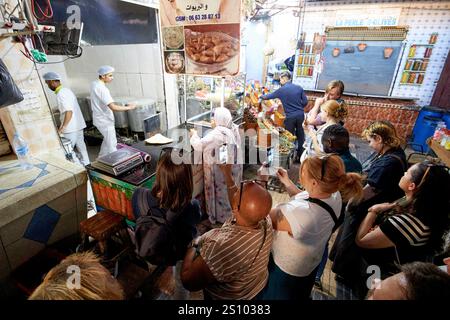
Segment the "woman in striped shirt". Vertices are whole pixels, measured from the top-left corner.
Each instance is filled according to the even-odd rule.
[[[424,261],[440,248],[443,234],[449,227],[450,202],[448,196],[450,192],[450,175],[447,168],[427,161],[411,166],[400,180],[399,187],[405,192],[405,196],[393,203],[383,203],[372,206],[357,232],[356,240],[357,246],[370,250],[364,250],[364,255],[369,265],[378,265],[381,269],[381,274],[383,278],[398,271],[396,264],[402,264],[415,261]]]

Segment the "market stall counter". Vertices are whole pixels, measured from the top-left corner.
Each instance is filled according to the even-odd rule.
[[[67,237],[77,234],[79,230],[79,223],[87,218],[87,174],[85,169],[68,161],[62,156],[46,154],[33,157],[31,161],[33,168],[23,171],[17,159],[1,161],[0,168],[0,280],[8,276],[15,269],[29,260],[47,247]]]
[[[129,220],[134,221],[131,201],[132,195],[135,189],[139,187],[152,188],[156,177],[156,169],[159,158],[164,149],[169,148],[183,149],[183,159],[190,159],[192,154],[190,142],[189,131],[194,126],[186,124],[182,124],[163,133],[165,137],[170,138],[173,142],[165,144],[149,144],[144,141],[139,141],[130,147],[149,154],[151,158],[149,162],[138,166],[129,172],[117,176],[98,169],[91,165],[86,166],[91,181],[95,199],[98,206],[104,209],[108,209],[124,216]],[[203,192],[203,171],[201,165],[193,165],[194,190],[193,194],[193,198],[200,198]],[[203,131],[197,133],[202,137],[211,129],[205,127]]]

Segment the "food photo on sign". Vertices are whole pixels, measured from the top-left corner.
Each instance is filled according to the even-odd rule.
[[[186,63],[186,73],[191,74],[209,74],[221,76],[226,75],[236,75],[239,71],[239,51],[240,47],[239,34],[239,24],[228,24],[224,25],[212,25],[190,26],[184,28]]]
[[[240,23],[240,10],[241,0],[160,0],[160,10],[161,24],[163,27],[180,25],[199,24],[224,23]]]
[[[166,27],[162,28],[162,33],[163,43],[165,50],[176,50],[183,49],[184,45],[184,34],[183,27]]]
[[[164,54],[164,58],[166,70],[167,74],[168,73],[174,74],[185,73],[185,62],[184,51],[165,51]]]

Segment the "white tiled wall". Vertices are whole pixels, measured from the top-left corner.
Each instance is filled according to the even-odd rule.
[[[85,96],[89,95],[89,91],[90,83],[97,78],[96,72],[101,65],[112,65],[115,69],[114,80],[108,85],[111,91],[112,96],[132,96],[137,98],[148,97],[163,103],[164,99],[162,73],[160,49],[159,44],[140,44],[138,45],[126,45],[104,46],[85,47],[81,58],[66,61],[65,66],[70,86],[77,96]]]
[[[399,65],[403,69],[410,44],[417,43],[427,43],[431,33],[438,32],[438,40],[434,47],[422,86],[408,86],[399,84],[401,70],[394,84],[392,96],[419,98],[418,103],[425,106],[430,102],[450,48],[450,1],[416,1],[382,0],[363,1],[359,0],[344,0],[342,1],[331,1],[307,2],[302,31],[306,33],[306,42],[312,41],[315,32],[324,33],[325,27],[335,25],[337,10],[372,9],[394,9],[401,8],[398,26],[408,26],[409,30],[406,41],[406,49]],[[287,13],[275,15],[273,23],[274,33],[284,33],[283,37],[275,37],[275,48],[282,46],[284,44],[276,42],[276,39],[289,39],[297,35],[298,18],[294,17],[291,11]],[[298,78],[294,81],[307,89],[314,89],[317,77],[316,71],[313,78]],[[277,58],[277,48],[274,57]]]

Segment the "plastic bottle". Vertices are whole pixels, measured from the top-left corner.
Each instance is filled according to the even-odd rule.
[[[433,139],[439,143],[440,143],[444,135],[445,129],[446,129],[446,125],[445,122],[441,121],[440,120],[437,124],[433,137]]]
[[[24,139],[20,137],[18,133],[15,133],[13,143],[13,147],[15,151],[19,161],[20,165],[23,170],[28,170],[32,168],[33,166],[31,163],[31,159],[29,153],[29,148],[27,143]]]

